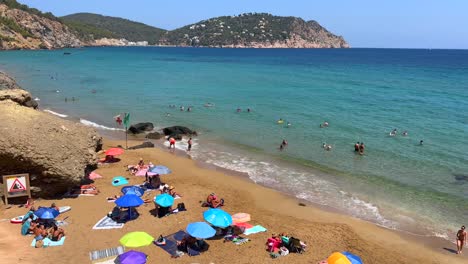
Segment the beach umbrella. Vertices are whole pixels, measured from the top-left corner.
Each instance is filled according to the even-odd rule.
[[[33,213],[39,218],[42,219],[55,219],[60,213],[59,211],[53,208],[46,207],[42,207],[40,208]]]
[[[228,226],[232,225],[233,221],[231,216],[226,212],[220,209],[208,209],[208,210],[203,213],[203,214],[205,221],[206,221],[214,226],[224,228]]]
[[[145,264],[147,259],[147,255],[142,252],[131,250],[122,254],[118,256],[119,262],[121,264]]]
[[[244,213],[237,213],[233,215],[232,214],[232,219],[234,223],[243,223],[247,222],[251,220],[251,218],[250,214]]]
[[[117,176],[112,179],[112,185],[115,186],[119,186],[128,184],[128,180],[122,176]]]
[[[343,256],[344,254],[352,264],[363,264],[363,263],[360,257],[345,251],[346,252],[342,252]]]
[[[352,264],[352,263],[346,256],[341,253],[337,252],[336,252],[329,256],[327,260],[328,264]]]
[[[168,167],[160,165],[158,165],[153,167],[148,170],[150,172],[156,173],[162,175],[166,174],[170,174],[171,172],[171,171]]]
[[[210,225],[205,222],[193,222],[195,223],[190,223],[186,228],[186,230],[190,236],[197,238],[204,239],[213,237],[216,234],[216,230],[211,227]]]
[[[134,194],[126,194],[122,196],[115,201],[115,204],[120,207],[136,207],[142,205],[144,202],[138,195]]]
[[[124,153],[124,150],[120,148],[112,148],[108,149],[105,153],[106,155],[111,156],[115,156],[120,155]]]
[[[128,247],[136,247],[147,246],[151,244],[154,240],[154,238],[150,235],[145,232],[142,232],[138,231],[136,232],[132,232],[128,233],[125,235],[119,240],[122,245]]]
[[[154,200],[156,203],[157,204],[163,207],[167,207],[172,206],[174,202],[174,198],[171,195],[167,194],[159,194],[161,195],[157,195]]]
[[[140,187],[136,186],[126,186],[122,187],[121,191],[124,195],[128,194],[132,194],[136,195],[140,197],[144,194],[145,191]]]

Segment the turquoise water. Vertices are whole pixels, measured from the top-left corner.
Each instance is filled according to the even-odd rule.
[[[468,218],[468,50],[407,50],[373,49],[317,50],[154,48],[87,48],[71,50],[72,55],[64,56],[63,51],[16,51],[0,53],[0,68],[14,75],[22,86],[40,98],[41,109],[47,109],[107,127],[117,127],[112,117],[120,112],[131,112],[132,122],[151,121],[158,127],[176,124],[193,127],[202,133],[192,154],[196,158],[227,168],[245,172],[256,182],[294,194],[300,198],[328,206],[387,227],[423,234],[448,236]],[[366,156],[354,154],[353,145],[358,141],[366,143]],[[289,146],[281,153],[278,148],[283,138],[288,140]],[[179,105],[193,106],[193,112],[179,112]],[[279,117],[292,123],[291,127],[277,124]],[[398,136],[390,138],[389,133],[394,127],[399,130]],[[321,147],[324,142],[333,146],[332,151],[326,151]],[[318,128],[326,120],[331,124],[328,128]],[[207,101],[216,105],[211,108],[202,107]],[[400,134],[406,130],[410,134],[405,137]],[[65,102],[64,97],[78,99]],[[244,110],[236,114],[238,107]],[[424,146],[418,145],[422,138]],[[168,108],[173,103],[177,108]]]

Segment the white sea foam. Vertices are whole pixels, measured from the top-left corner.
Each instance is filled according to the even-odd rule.
[[[125,131],[124,129],[116,128],[107,127],[93,122],[85,119],[80,119],[80,123],[87,126],[93,127],[99,129],[105,130],[118,131]]]
[[[46,109],[46,110],[43,111],[46,112],[47,112],[54,115],[64,118],[68,117],[68,115],[58,113],[51,110]]]
[[[188,138],[183,138],[183,140],[179,141],[176,142],[175,147],[176,149],[186,151],[188,147],[188,142],[187,144]],[[192,146],[191,153],[197,152],[196,151],[198,147],[198,140],[194,138],[192,138]],[[164,146],[169,147],[169,141],[165,140],[163,144]]]

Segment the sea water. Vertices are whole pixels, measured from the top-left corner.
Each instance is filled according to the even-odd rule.
[[[185,125],[201,133],[191,154],[195,158],[225,168],[247,173],[256,182],[292,194],[299,198],[337,209],[345,213],[387,227],[424,235],[451,236],[468,218],[468,50],[324,49],[216,49],[194,48],[90,48],[66,50],[72,55],[64,55],[64,50],[48,51],[12,51],[0,53],[0,69],[12,74],[24,88],[40,99],[40,108],[102,130],[123,131],[112,118],[119,113],[131,112],[131,123],[151,121],[159,128],[171,125]],[[355,142],[365,142],[365,155],[355,154],[354,147]],[[284,138],[290,143],[282,152],[278,149]],[[192,106],[192,112],[180,111],[179,106]],[[333,145],[331,151],[324,151],[322,143]],[[324,121],[329,121],[329,127],[319,128]],[[389,134],[395,127],[398,132],[393,138]],[[204,107],[204,103],[212,103],[213,107]],[[278,125],[280,117],[286,122]],[[408,131],[408,136],[403,136],[402,131]]]

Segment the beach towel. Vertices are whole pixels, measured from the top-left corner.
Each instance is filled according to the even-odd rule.
[[[54,246],[62,246],[64,243],[66,237],[65,236],[60,239],[62,240],[57,241],[53,241],[48,238],[43,239],[43,247]],[[36,239],[33,239],[31,246],[34,247],[36,246]]]
[[[244,234],[247,235],[263,232],[266,232],[267,230],[267,229],[260,225],[257,225],[253,227],[245,230]]]
[[[240,227],[244,227],[245,229],[249,229],[253,227],[254,226],[248,223],[235,223],[232,225]]]
[[[177,241],[181,241],[184,237],[188,235],[185,231],[180,230],[180,231],[177,232],[173,234],[169,235],[165,237],[164,238],[166,242],[166,244],[164,245],[156,245],[168,253],[172,256],[178,256],[177,250],[178,252],[177,245]]]
[[[92,261],[107,258],[115,256],[117,256],[124,253],[125,248],[121,246],[118,247],[101,250],[91,251],[89,254],[91,262]],[[103,262],[106,263],[108,262]]]
[[[106,216],[101,219],[94,225],[92,229],[98,230],[103,229],[113,229],[122,228],[124,225],[124,223],[118,223],[113,220],[107,216]]]
[[[93,171],[93,173],[92,171],[89,175],[89,179],[91,180],[94,180],[100,178],[102,178],[102,176]]]

